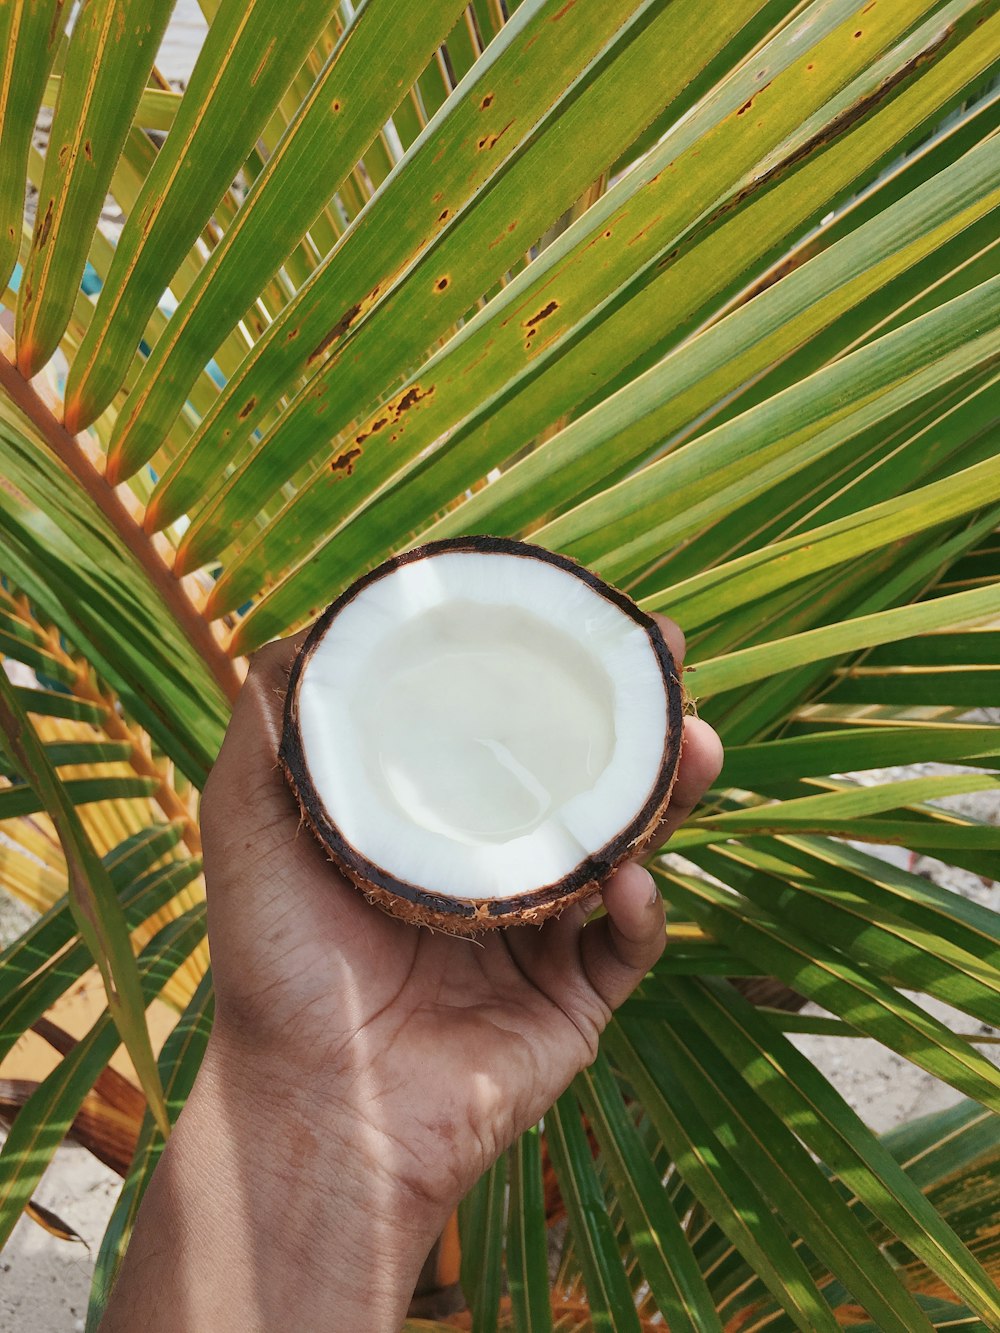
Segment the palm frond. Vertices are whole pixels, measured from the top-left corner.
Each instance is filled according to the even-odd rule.
[[[6,741],[0,776],[0,882],[39,915],[0,955],[0,1056],[35,1025],[53,1022],[65,992],[97,963],[126,988],[46,1078],[5,1083],[12,1130],[0,1158],[0,1234],[7,1236],[62,1136],[96,1110],[108,1060],[125,1034],[152,1109],[128,1119],[132,1161],[100,1253],[88,1326],[95,1330],[152,1170],[198,1067],[212,1018],[196,808],[251,649],[300,625],[373,564],[432,536],[478,531],[521,535],[579,558],[681,624],[689,642],[686,688],[728,744],[727,766],[705,805],[652,867],[670,907],[672,946],[609,1031],[599,1060],[479,1184],[462,1209],[463,1281],[476,1328],[834,1329],[1000,1328],[995,1227],[1000,1080],[981,1027],[1000,1027],[1000,928],[991,909],[883,858],[887,847],[994,880],[1000,861],[993,807],[1000,759],[996,705],[1000,578],[997,428],[1000,13],[989,0],[740,0],[707,8],[702,0],[368,0],[361,4],[221,0],[185,91],[171,90],[153,64],[170,5],[26,3],[0,8],[0,461],[0,685]],[[968,1100],[879,1140],[793,1043],[809,1030],[836,1042],[872,1037]],[[157,994],[180,1016],[154,1064],[143,1013]]]

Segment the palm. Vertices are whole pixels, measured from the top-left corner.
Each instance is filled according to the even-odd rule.
[[[374,910],[331,868],[320,849],[300,828],[289,795],[278,787],[273,800],[286,806],[280,818],[268,827],[263,857],[258,834],[252,876],[230,840],[218,871],[208,838],[213,956],[220,1005],[287,1059],[302,1078],[321,1079],[338,1105],[365,1071],[364,1113],[372,1123],[384,1116],[398,1124],[401,1100],[422,1159],[429,1165],[428,1180],[440,1180],[441,1160],[472,1160],[471,1180],[515,1134],[536,1120],[586,1061],[610,1010],[586,979],[579,948],[580,912],[542,927],[493,935],[480,942],[417,930]],[[455,1154],[454,1137],[471,1134],[470,1153]]]

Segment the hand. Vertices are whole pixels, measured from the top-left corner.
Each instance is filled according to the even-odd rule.
[[[602,889],[606,915],[587,922],[588,906],[578,904],[542,926],[496,931],[473,941],[430,932],[385,916],[337,873],[303,823],[276,760],[287,677],[301,638],[272,644],[256,655],[203,799],[202,817],[217,1014],[200,1083],[218,1134],[237,1145],[231,1170],[242,1173],[241,1193],[252,1192],[251,1178],[258,1164],[291,1215],[304,1199],[305,1216],[288,1220],[294,1235],[350,1210],[365,1223],[349,1236],[371,1268],[385,1269],[387,1255],[406,1255],[394,1284],[404,1290],[452,1209],[484,1170],[515,1137],[539,1119],[580,1069],[593,1060],[603,1027],[662,953],[665,938],[663,906],[650,875],[636,863],[622,866]],[[686,817],[721,769],[722,747],[709,726],[689,717],[673,799],[656,841],[661,843]],[[409,1292],[394,1289],[372,1324],[345,1321],[342,1327],[392,1328]],[[248,1117],[270,1136],[267,1150],[246,1163]],[[671,622],[660,621],[676,659],[683,657],[683,636]],[[327,1260],[329,1241],[312,1242]],[[295,1262],[302,1263],[302,1240],[296,1241]],[[236,1327],[257,1327],[245,1314]]]
[[[608,915],[585,925],[587,909],[579,904],[541,927],[494,931],[473,942],[413,927],[375,910],[336,872],[300,818],[276,762],[285,689],[298,640],[274,643],[256,656],[204,798],[202,813],[219,1040],[254,1063],[278,1066],[287,1082],[311,1088],[318,1101],[334,1115],[350,1114],[368,1154],[435,1215],[448,1212],[513,1138],[540,1118],[577,1072],[595,1057],[600,1034],[612,1013],[659,957],[664,944],[663,906],[648,871],[629,863],[608,880],[603,895]],[[709,726],[688,718],[678,781],[659,842],[681,823],[721,768],[721,746]],[[683,638],[666,620],[661,624],[678,659],[683,653]]]

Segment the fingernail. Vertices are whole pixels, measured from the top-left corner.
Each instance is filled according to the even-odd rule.
[[[660,900],[661,895],[657,885],[652,875],[647,871],[649,883],[649,891],[648,906],[655,906]]]

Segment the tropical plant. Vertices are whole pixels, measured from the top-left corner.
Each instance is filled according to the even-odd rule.
[[[209,31],[186,92],[169,89],[152,65],[172,4],[162,0],[9,0],[0,6],[0,278],[6,286],[0,405],[0,713],[5,739],[0,877],[41,915],[2,955],[0,1053],[33,1026],[64,1056],[47,1078],[0,1086],[11,1129],[0,1157],[0,1239],[24,1210],[59,1230],[32,1197],[59,1141],[71,1131],[120,1168],[126,1181],[99,1256],[89,1327],[94,1328],[152,1168],[196,1071],[212,1017],[195,808],[250,650],[304,622],[365,568],[413,542],[460,532],[523,534],[581,559],[686,629],[689,691],[729,746],[723,779],[654,869],[670,907],[674,943],[608,1033],[597,1062],[481,1182],[459,1213],[463,1280],[475,1329],[834,1329],[850,1322],[888,1333],[999,1327],[1000,1075],[979,1044],[1000,1021],[1000,917],[857,846],[894,843],[987,878],[997,875],[1000,830],[932,802],[997,786],[1000,732],[965,715],[1000,698],[1000,479],[996,443],[1000,284],[994,210],[1000,199],[1000,14],[993,0],[369,0],[201,0]],[[791,1040],[805,1029],[845,1043],[869,1036],[954,1087],[959,1107],[878,1140]],[[60,1030],[57,1001],[94,965],[107,985],[108,1007],[79,1041]],[[144,1012],[157,995],[180,1017],[155,1059]],[[107,1065],[123,1042],[145,1096]],[[126,218],[119,234],[100,221],[108,194]],[[926,1010],[923,996],[953,1008],[957,1031]],[[891,770],[932,761],[944,766],[916,779]],[[41,107],[53,108],[46,143],[35,135]]]

